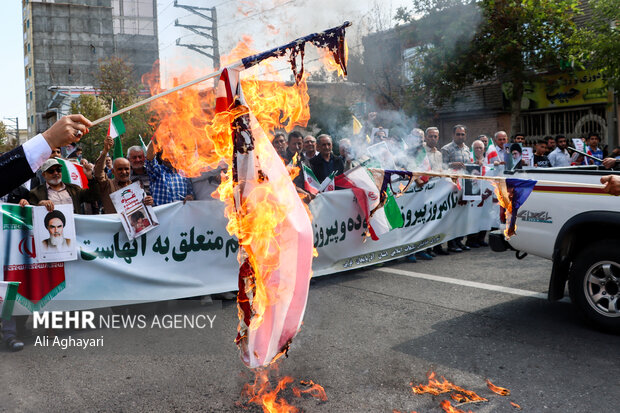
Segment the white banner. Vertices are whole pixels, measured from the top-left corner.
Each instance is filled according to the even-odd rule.
[[[141,302],[148,302],[198,296],[236,290],[238,271],[237,254],[238,242],[227,233],[223,204],[215,200],[170,204],[155,208],[160,226],[133,240],[129,240],[117,215],[76,215],[75,222],[80,253],[77,261],[55,264],[35,264],[36,253],[31,247],[32,231],[15,223],[18,207],[3,205],[3,230],[2,245],[5,281],[23,281],[14,314],[24,314],[44,307],[48,310],[75,310]],[[351,191],[345,190],[320,193],[310,205],[316,247],[319,255],[313,262],[314,275],[319,276],[362,267],[398,258],[451,239],[497,226],[498,208],[490,185],[482,181],[482,201],[461,201],[461,194],[452,182],[445,179],[434,179],[421,188],[417,188],[397,199],[404,218],[404,227],[382,235],[380,241],[364,240],[365,223]]]

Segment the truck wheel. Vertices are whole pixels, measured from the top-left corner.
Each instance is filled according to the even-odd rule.
[[[620,243],[611,241],[594,244],[579,253],[571,268],[569,282],[569,290],[572,302],[576,304],[584,317],[600,329],[611,332],[620,333]]]

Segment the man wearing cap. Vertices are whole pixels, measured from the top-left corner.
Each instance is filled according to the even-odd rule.
[[[42,166],[41,169],[45,183],[36,187],[29,192],[28,199],[22,199],[19,204],[23,206],[27,205],[44,206],[50,211],[54,210],[54,205],[67,204],[73,204],[74,213],[81,213],[80,203],[84,202],[92,202],[98,199],[99,194],[95,180],[93,178],[92,169],[88,166],[83,167],[84,172],[88,179],[88,189],[84,189],[77,185],[69,183],[62,183],[62,167],[56,159],[52,158],[45,161]]]

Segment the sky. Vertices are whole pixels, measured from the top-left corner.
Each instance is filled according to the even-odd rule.
[[[287,0],[178,0],[178,3],[204,7],[217,7],[221,55],[227,54],[245,35],[251,36],[254,50],[262,50],[278,46],[305,35],[337,26],[348,20],[354,25],[346,31],[350,50],[359,49],[361,34],[381,28],[385,29],[394,24],[392,19],[398,7],[410,5],[410,0]],[[22,9],[20,0],[5,0],[0,2],[0,13],[3,17],[3,23],[0,27],[0,36],[3,40],[3,61],[0,67],[0,77],[3,81],[3,97],[0,101],[0,120],[10,124],[5,118],[19,117],[20,128],[26,128],[26,111],[23,44]],[[173,25],[176,18],[183,24],[205,25],[205,21],[184,9],[173,7],[174,0],[158,0],[159,43],[162,77],[171,77],[189,66],[203,72],[212,64],[209,58],[175,44],[177,37],[183,43],[207,44],[202,38],[183,28]]]

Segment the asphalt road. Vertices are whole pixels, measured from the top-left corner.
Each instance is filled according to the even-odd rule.
[[[430,262],[407,263],[402,262],[313,279],[303,327],[274,376],[293,376],[295,383],[309,379],[324,386],[328,401],[320,401],[306,395],[297,399],[289,389],[282,393],[289,402],[305,412],[443,412],[438,404],[449,396],[415,395],[410,384],[426,383],[426,372],[434,371],[462,387],[490,400],[460,407],[475,412],[517,412],[511,401],[527,412],[610,412],[619,410],[620,388],[620,337],[594,331],[585,324],[569,302],[548,303],[544,298],[552,263],[530,256],[519,262],[510,252],[498,254],[485,249],[437,258]],[[233,301],[224,301],[202,306],[192,301],[167,302],[167,313],[216,316],[212,328],[174,329],[147,328],[58,331],[58,338],[103,338],[103,347],[83,349],[34,346],[36,337],[45,333],[37,330],[21,353],[0,352],[1,411],[163,411],[262,412],[260,408],[250,404],[240,395],[245,384],[253,381],[253,374],[240,363],[234,341],[238,316]],[[511,395],[504,398],[486,389],[485,379],[511,390]],[[154,311],[152,307],[136,310],[139,315]]]

